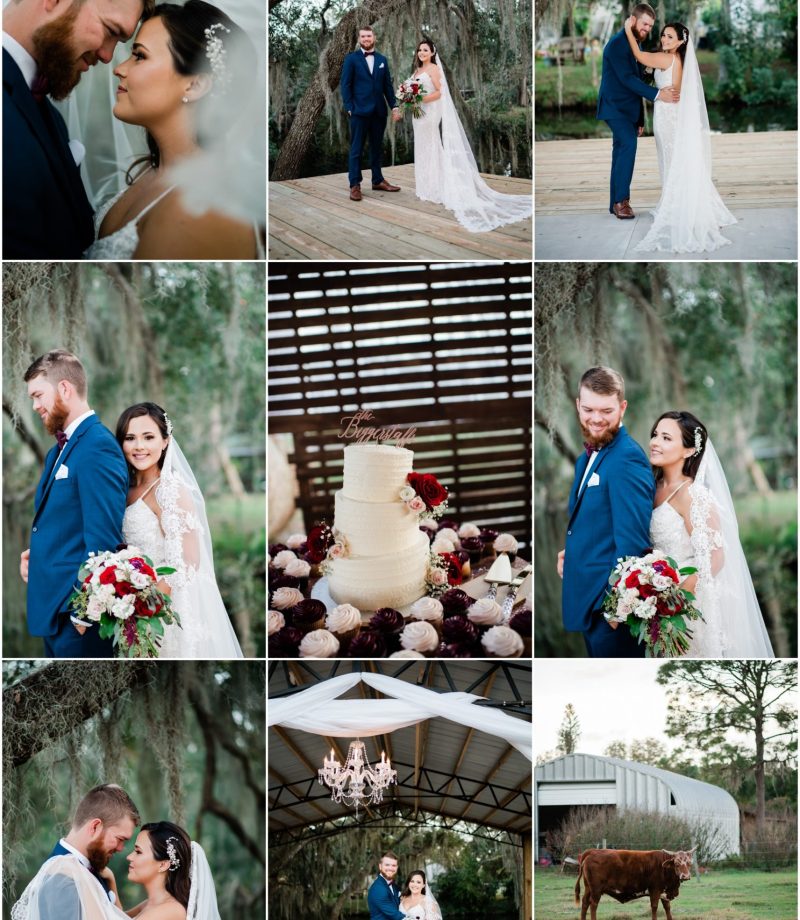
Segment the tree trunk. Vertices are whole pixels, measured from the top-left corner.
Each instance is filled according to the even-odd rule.
[[[287,136],[282,145],[271,178],[272,182],[297,178],[300,174],[303,162],[311,146],[316,125],[324,109],[326,97],[325,86],[332,92],[338,86],[344,59],[347,53],[353,50],[357,35],[357,30],[360,26],[371,24],[402,4],[405,0],[368,0],[364,4],[346,13],[333,31],[330,42],[321,56],[320,65],[300,101]]]
[[[765,778],[764,745],[764,719],[762,698],[756,700],[754,725],[755,731],[755,768],[756,806],[756,830],[759,835],[763,832],[765,823]]]

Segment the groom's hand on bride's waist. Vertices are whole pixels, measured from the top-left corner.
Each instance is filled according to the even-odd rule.
[[[23,581],[27,584],[28,580],[29,559],[30,555],[30,549],[28,548],[21,553],[20,558],[20,575]]]
[[[565,550],[560,550],[557,555],[557,572],[559,577],[563,579],[563,571],[565,555]]]
[[[680,91],[672,87],[665,87],[660,89],[656,98],[660,101],[668,103],[677,103],[680,99]]]

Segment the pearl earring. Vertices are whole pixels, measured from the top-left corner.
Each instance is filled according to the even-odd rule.
[[[182,98],[182,102],[185,104],[189,102],[188,96],[184,95]]]

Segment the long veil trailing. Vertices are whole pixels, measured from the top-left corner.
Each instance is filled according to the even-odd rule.
[[[691,539],[698,571],[697,604],[706,622],[698,622],[692,626],[694,637],[690,654],[697,657],[770,658],[774,655],[741,545],[733,501],[722,466],[712,442],[708,439],[696,478],[688,488],[692,499],[690,517],[692,528]]]
[[[200,845],[193,841],[191,845],[191,884],[187,914],[187,920],[220,920],[216,897],[215,887],[208,862],[204,850]]]
[[[654,223],[643,240],[635,247],[635,251],[701,252],[715,250],[731,242],[719,232],[721,227],[735,224],[737,220],[724,205],[713,183],[709,121],[699,67],[692,39],[688,37],[681,84],[673,149],[667,175],[662,177],[662,195],[654,215]]]
[[[82,920],[127,920],[127,915],[110,902],[109,898],[99,881],[72,855],[50,857],[42,866],[11,910],[12,920],[43,920],[57,916],[74,894],[78,901],[77,909]]]
[[[444,152],[443,187],[443,204],[454,212],[460,224],[472,232],[487,232],[501,226],[526,219],[532,215],[532,195],[510,195],[498,192],[489,187],[479,173],[475,158],[453,101],[445,73],[445,69],[440,57],[442,118],[441,127]]]
[[[172,590],[173,603],[181,619],[181,626],[168,627],[162,648],[162,657],[231,659],[244,657],[218,588],[214,572],[212,545],[203,495],[188,462],[173,436],[166,452],[159,482],[155,491],[155,497],[161,509],[160,519],[165,541],[164,564],[176,570],[174,574],[165,576]]]

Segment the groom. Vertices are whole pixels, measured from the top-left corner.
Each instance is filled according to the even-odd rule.
[[[399,909],[400,896],[400,889],[395,879],[398,869],[398,861],[396,855],[389,850],[382,857],[379,864],[379,874],[370,886],[368,893],[368,906],[370,913],[370,920],[405,920],[406,914]]]
[[[359,30],[359,50],[345,56],[340,84],[344,107],[350,119],[351,139],[349,158],[349,172],[350,200],[362,201],[361,184],[362,180],[361,161],[365,140],[369,137],[371,157],[372,189],[390,192],[400,191],[400,187],[392,185],[382,176],[382,144],[386,125],[387,99],[392,108],[392,119],[398,122],[401,118],[393,88],[387,59],[375,51],[375,36],[371,27],[364,27]]]
[[[569,515],[565,549],[558,553],[557,570],[563,580],[562,601],[563,624],[566,631],[582,631],[589,657],[644,657],[645,645],[637,642],[623,623],[613,630],[603,616],[602,606],[611,573],[620,557],[642,555],[650,546],[649,528],[655,490],[654,476],[643,450],[627,433],[622,421],[627,405],[622,376],[612,368],[599,366],[588,369],[581,378],[576,406],[586,448],[576,462],[574,481],[569,499]]]
[[[141,820],[137,808],[126,792],[118,785],[106,784],[92,788],[78,805],[68,834],[56,844],[48,859],[58,856],[71,856],[87,871],[94,875],[112,902],[116,899],[106,880],[101,874],[114,854],[122,850]],[[47,876],[40,889],[34,905],[39,920],[80,920],[84,915],[78,890],[74,881],[66,874],[53,874]]]
[[[79,168],[83,152],[76,141],[70,143],[65,122],[48,97],[58,101],[65,99],[86,71],[97,63],[110,63],[117,42],[129,39],[142,15],[142,0],[11,0],[3,8],[3,259],[78,259],[94,239],[93,214],[82,183]],[[154,0],[144,0],[151,11]]]
[[[116,439],[101,423],[88,404],[86,372],[76,355],[58,348],[36,359],[24,375],[33,407],[56,442],[48,453],[36,493],[30,545],[21,555],[20,575],[27,584],[27,619],[30,635],[43,637],[45,658],[87,658],[114,657],[111,639],[100,639],[97,625],[71,619],[68,602],[78,579],[78,571],[90,552],[113,551],[122,541],[121,528],[125,509],[129,479],[126,461]]]
[[[652,102],[657,99],[667,103],[679,102],[679,92],[669,87],[660,90],[642,81],[642,71],[633,54],[623,27],[608,41],[603,52],[602,74],[596,118],[607,122],[613,134],[609,211],[619,219],[633,219],[635,215],[630,205],[630,187],[633,174],[638,138],[643,133],[644,119],[642,96]],[[647,38],[655,22],[655,12],[648,3],[640,3],[633,8],[631,15],[637,17],[633,32],[639,43]]]

